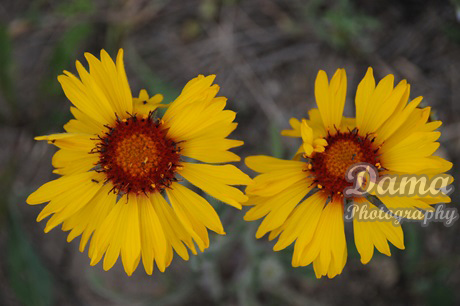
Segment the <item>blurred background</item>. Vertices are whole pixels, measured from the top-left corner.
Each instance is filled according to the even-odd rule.
[[[199,74],[216,74],[221,93],[229,98],[228,107],[238,112],[239,127],[232,138],[245,140],[245,146],[235,151],[243,157],[253,154],[268,154],[291,159],[299,140],[281,139],[279,131],[288,127],[288,118],[306,116],[307,111],[314,106],[314,82],[318,69],[325,69],[330,76],[337,68],[346,67],[349,87],[346,114],[352,117],[355,88],[369,66],[373,66],[377,79],[392,72],[398,81],[405,78],[412,84],[411,98],[424,95],[424,106],[433,106],[433,120],[443,120],[440,154],[457,165],[460,149],[460,2],[443,0],[412,1],[318,0],[200,0],[176,1],[118,0],[113,1],[69,0],[0,0],[0,254],[0,305],[356,305],[374,304],[460,305],[460,222],[448,228],[438,223],[423,228],[418,224],[404,224],[406,251],[392,250],[392,258],[377,254],[368,265],[362,265],[354,245],[351,224],[346,224],[349,258],[343,274],[333,279],[316,279],[311,267],[293,269],[290,264],[292,248],[275,254],[266,238],[256,241],[254,235],[258,222],[249,223],[242,221],[243,213],[221,203],[213,203],[222,219],[228,235],[222,238],[211,233],[211,248],[185,263],[177,256],[166,273],[156,272],[149,278],[140,266],[131,278],[126,276],[120,263],[106,273],[101,266],[90,267],[87,254],[78,252],[78,239],[68,245],[65,234],[57,228],[47,235],[43,233],[44,223],[38,224],[35,219],[42,207],[25,205],[25,198],[40,185],[55,177],[51,172],[52,146],[34,141],[33,136],[63,131],[62,126],[70,118],[69,103],[55,78],[65,69],[75,73],[75,59],[83,60],[83,51],[97,54],[104,47],[113,57],[120,46],[125,48],[125,63],[133,95],[144,87],[151,93],[164,93],[166,102],[173,100],[187,81]],[[459,202],[458,193],[453,195],[453,206]],[[450,173],[458,175],[458,165]]]

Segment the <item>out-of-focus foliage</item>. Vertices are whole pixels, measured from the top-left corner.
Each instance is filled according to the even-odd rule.
[[[14,291],[18,299],[25,305],[35,305],[40,306],[51,305],[54,299],[53,282],[50,273],[43,264],[40,258],[32,247],[20,223],[17,208],[10,208],[7,226],[8,236],[6,247],[6,262],[8,266],[8,280],[11,287]]]
[[[305,7],[305,15],[312,24],[319,37],[333,47],[343,51],[348,51],[362,53],[373,51],[370,39],[373,31],[378,27],[379,23],[377,18],[362,13],[357,9],[352,1],[348,0],[341,0],[327,10],[322,9],[324,2],[320,0],[315,0],[310,5]]]

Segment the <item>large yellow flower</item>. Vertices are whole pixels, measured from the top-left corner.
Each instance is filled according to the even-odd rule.
[[[245,214],[245,220],[250,221],[264,218],[255,236],[259,238],[270,232],[269,240],[279,237],[274,247],[275,252],[295,243],[292,263],[294,267],[308,265],[312,262],[317,278],[325,275],[333,277],[341,273],[346,262],[347,252],[344,228],[344,207],[351,200],[344,198],[343,191],[352,184],[344,177],[348,168],[357,163],[368,163],[378,168],[379,174],[425,174],[431,177],[451,169],[452,163],[433,155],[439,145],[436,141],[440,135],[436,130],[442,122],[429,122],[430,108],[417,108],[423,98],[419,97],[409,102],[410,85],[404,80],[394,87],[394,75],[389,75],[376,84],[370,67],[356,92],[356,118],[342,117],[346,96],[346,73],[339,68],[329,83],[326,72],[320,71],[315,82],[315,95],[318,108],[310,111],[308,120],[291,119],[292,130],[282,131],[284,136],[301,138],[303,142],[293,160],[284,160],[266,156],[253,156],[246,158],[245,163],[253,170],[260,173],[246,189],[249,199],[246,205],[255,205]],[[436,197],[396,197],[382,195],[378,197],[391,213],[378,220],[367,220],[353,215],[354,239],[363,263],[369,262],[373,255],[374,248],[390,257],[389,241],[398,248],[404,249],[403,231],[394,217],[402,208],[406,210],[431,210],[431,204],[450,201],[449,197],[443,195]],[[379,210],[365,197],[356,196],[352,199],[358,209]]]
[[[226,105],[226,97],[215,97],[219,90],[219,85],[212,85],[215,76],[199,76],[188,82],[179,97],[169,105],[160,104],[164,97],[157,95],[150,98],[145,90],[141,91],[138,98],[133,98],[126,76],[123,61],[123,50],[119,51],[115,64],[107,53],[102,49],[100,60],[90,54],[85,54],[90,69],[88,73],[78,60],[76,64],[80,79],[66,71],[58,79],[66,95],[75,107],[70,107],[74,118],[64,126],[66,133],[37,137],[36,140],[46,140],[59,148],[52,161],[56,173],[63,176],[45,184],[27,198],[27,203],[32,205],[48,202],[37,218],[38,222],[51,215],[46,225],[45,233],[61,224],[64,231],[69,231],[68,242],[81,234],[80,251],[84,250],[91,237],[89,255],[92,265],[97,264],[104,255],[103,267],[106,271],[114,265],[120,254],[126,274],[131,275],[141,260],[147,273],[152,274],[155,261],[159,270],[164,271],[173,259],[173,249],[186,261],[189,257],[187,247],[196,255],[195,243],[202,252],[210,245],[207,228],[219,234],[225,234],[221,221],[212,206],[204,198],[180,183],[181,177],[213,197],[237,208],[248,199],[241,191],[230,185],[245,185],[252,180],[233,165],[209,165],[238,161],[239,157],[228,150],[234,147],[241,146],[244,142],[225,138],[238,126],[234,122],[235,112],[223,109]],[[168,107],[162,118],[155,118],[155,110],[160,107]]]

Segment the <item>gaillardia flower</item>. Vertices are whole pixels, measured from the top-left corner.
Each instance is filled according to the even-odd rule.
[[[330,81],[324,71],[319,72],[315,85],[315,95],[318,109],[309,110],[309,119],[290,119],[292,130],[284,130],[281,135],[302,138],[302,144],[293,160],[286,160],[265,156],[250,156],[245,161],[248,167],[261,174],[254,178],[254,183],[247,186],[246,193],[250,197],[246,205],[254,205],[245,215],[245,220],[250,221],[264,218],[256,234],[257,239],[269,233],[269,240],[279,238],[273,249],[278,252],[295,242],[292,261],[294,267],[312,264],[317,278],[326,275],[331,278],[342,272],[347,259],[347,251],[344,226],[344,211],[352,201],[357,209],[380,210],[375,204],[376,195],[345,197],[344,190],[353,184],[344,177],[350,166],[359,163],[369,164],[378,169],[379,175],[400,174],[413,174],[433,176],[451,169],[452,163],[433,155],[440,144],[436,142],[440,135],[436,130],[442,123],[438,121],[429,122],[430,108],[417,108],[423,98],[419,97],[409,102],[410,85],[404,80],[394,87],[394,75],[389,75],[376,84],[370,67],[356,92],[356,118],[343,117],[347,83],[345,71],[339,68]],[[385,217],[378,220],[371,220],[353,215],[354,240],[363,264],[370,262],[375,248],[390,257],[389,241],[399,249],[404,249],[403,231],[394,216],[399,217],[400,210],[432,210],[431,204],[451,201],[445,194],[438,196],[392,196],[378,195],[378,200],[386,206]]]
[[[45,233],[62,223],[62,230],[69,231],[68,242],[81,235],[80,248],[82,253],[90,239],[89,255],[92,265],[97,264],[104,255],[103,267],[106,271],[113,266],[120,254],[126,274],[131,275],[141,260],[147,273],[152,274],[155,262],[161,272],[172,262],[173,250],[186,261],[189,257],[187,247],[196,255],[195,243],[202,252],[210,245],[207,228],[219,234],[225,234],[220,218],[207,200],[181,183],[183,178],[211,196],[237,208],[248,199],[243,193],[231,185],[245,185],[252,180],[233,165],[211,165],[239,161],[239,157],[228,150],[234,147],[241,146],[244,142],[225,138],[238,126],[233,121],[236,113],[225,109],[226,97],[216,97],[219,90],[219,85],[212,85],[215,76],[199,76],[188,82],[177,99],[168,105],[161,104],[163,97],[158,94],[150,98],[145,90],[141,91],[138,98],[132,98],[123,63],[123,50],[119,51],[115,64],[106,52],[101,50],[101,60],[86,52],[85,56],[89,64],[89,73],[77,60],[76,65],[79,78],[66,71],[58,79],[67,97],[73,104],[71,111],[75,118],[64,125],[65,133],[37,137],[36,140],[46,140],[59,148],[53,157],[52,163],[61,177],[45,184],[27,198],[27,203],[32,205],[49,202],[37,217],[38,222],[51,215],[47,222]],[[156,109],[168,107],[162,118],[156,118]]]

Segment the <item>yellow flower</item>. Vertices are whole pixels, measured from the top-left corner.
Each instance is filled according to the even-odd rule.
[[[208,201],[180,183],[181,177],[213,197],[239,209],[248,198],[233,185],[245,185],[251,182],[250,178],[232,165],[209,165],[240,161],[239,157],[228,150],[234,147],[241,146],[244,142],[225,138],[238,126],[233,121],[236,113],[225,109],[226,97],[216,97],[219,90],[219,85],[212,85],[215,76],[199,76],[188,82],[177,99],[170,104],[162,118],[155,118],[155,109],[168,106],[161,103],[163,96],[157,95],[150,98],[145,90],[141,91],[138,98],[133,98],[126,76],[123,61],[123,50],[119,51],[115,64],[107,53],[101,50],[101,61],[89,53],[85,54],[90,69],[88,73],[78,60],[76,64],[80,79],[66,71],[58,79],[67,97],[73,104],[71,111],[75,118],[71,120],[64,126],[66,133],[37,137],[36,140],[46,140],[59,148],[52,161],[56,173],[63,176],[45,184],[27,198],[27,203],[33,205],[48,202],[37,218],[38,222],[51,215],[46,225],[45,233],[62,223],[62,230],[69,231],[68,242],[81,235],[80,249],[82,253],[91,237],[89,255],[92,265],[97,264],[104,255],[103,267],[106,271],[114,265],[120,254],[125,271],[130,276],[142,260],[146,273],[152,274],[155,261],[159,270],[164,271],[172,261],[174,251],[186,261],[189,257],[187,247],[196,255],[195,243],[201,252],[209,246],[208,228],[221,235],[225,233],[219,217]]]
[[[249,200],[245,205],[254,205],[245,215],[245,220],[250,221],[264,218],[256,234],[257,239],[269,233],[269,240],[279,237],[274,247],[275,252],[284,249],[295,241],[292,263],[294,267],[312,264],[317,278],[326,275],[331,278],[342,272],[347,258],[347,251],[344,227],[344,205],[352,200],[358,209],[379,210],[368,198],[357,196],[347,200],[343,195],[344,189],[353,184],[345,179],[346,170],[354,164],[364,162],[379,168],[379,174],[425,174],[431,177],[451,169],[452,163],[433,155],[440,144],[436,142],[440,135],[436,130],[442,122],[428,122],[430,108],[416,108],[423,98],[419,97],[409,102],[410,85],[404,80],[394,87],[394,75],[387,75],[376,87],[372,69],[370,67],[356,92],[356,118],[347,118],[342,116],[346,97],[346,71],[339,68],[329,83],[325,71],[319,71],[315,85],[315,95],[318,108],[310,111],[308,120],[290,119],[292,130],[281,131],[284,136],[301,138],[303,142],[293,160],[284,160],[266,156],[250,156],[245,161],[248,167],[261,174],[255,177],[253,184],[247,186],[246,190]],[[385,218],[377,220],[367,220],[353,215],[354,239],[363,264],[368,263],[373,256],[374,248],[390,257],[389,241],[399,249],[404,249],[403,232],[400,225],[391,214],[385,213]],[[431,210],[431,204],[451,201],[448,196],[430,197],[393,197],[377,196],[394,215],[398,215],[398,208],[409,210]]]

